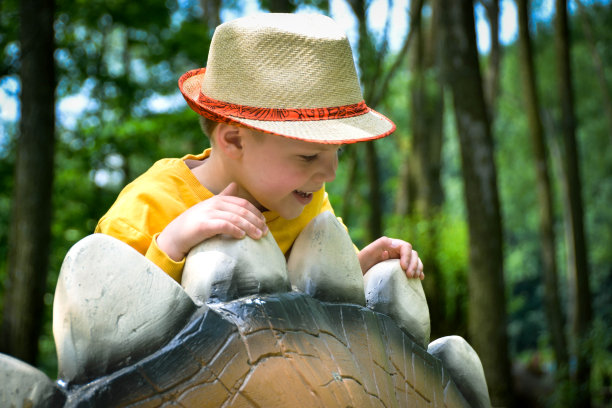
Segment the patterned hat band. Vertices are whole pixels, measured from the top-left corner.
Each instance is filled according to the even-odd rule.
[[[200,94],[198,101],[201,105],[207,106],[209,110],[221,116],[229,116],[243,119],[247,119],[263,121],[305,121],[328,120],[347,118],[367,114],[370,110],[365,103],[365,101],[355,104],[343,106],[324,108],[314,108],[290,109],[253,107],[223,102],[215,100],[204,95]]]

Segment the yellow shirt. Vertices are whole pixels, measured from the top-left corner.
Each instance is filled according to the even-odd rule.
[[[125,187],[109,210],[98,222],[95,232],[110,235],[130,245],[157,265],[175,280],[180,283],[184,261],[175,262],[159,249],[156,242],[157,235],[176,217],[192,206],[213,196],[196,178],[186,164],[185,160],[202,160],[210,156],[210,148],[198,155],[188,155],[180,159],[163,159],[158,161],[146,172]],[[326,192],[324,188],[313,194],[312,200],[297,218],[290,220],[283,219],[275,212],[269,211],[263,212],[269,229],[283,253],[287,253],[300,232],[318,214],[325,211],[333,211]]]

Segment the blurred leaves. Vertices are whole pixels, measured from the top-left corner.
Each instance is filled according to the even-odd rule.
[[[177,89],[177,78],[187,70],[205,66],[213,27],[208,27],[197,0],[140,1],[59,0],[55,24],[57,49],[55,55],[58,68],[58,105],[67,104],[77,113],[58,119],[52,257],[46,298],[45,334],[41,339],[41,367],[54,378],[56,366],[50,322],[54,288],[64,255],[75,242],[92,232],[96,223],[113,202],[120,189],[161,158],[201,152],[209,143],[200,130],[196,115],[186,107]],[[501,86],[494,131],[505,241],[505,263],[511,347],[515,356],[539,353],[545,361],[550,361],[542,301],[535,181],[520,86],[516,47],[512,43],[503,50]],[[466,309],[469,239],[465,220],[459,151],[451,114],[445,118],[442,179],[446,201],[438,214],[428,221],[417,216],[401,217],[393,214],[401,164],[410,158],[412,149],[409,86],[414,79],[404,62],[377,108],[391,116],[399,127],[394,135],[377,142],[383,193],[382,211],[387,234],[412,242],[420,254],[435,258],[444,279],[446,314],[461,324]],[[588,240],[596,321],[592,338],[596,345],[593,383],[603,390],[612,375],[610,332],[612,325],[612,223],[612,150],[598,82],[595,77],[590,54],[578,24],[574,24],[574,58],[578,125]],[[558,118],[551,22],[536,17],[533,29],[540,95],[549,141],[554,147],[555,123]],[[3,123],[0,133],[0,198],[0,279],[4,280],[13,177],[14,152],[17,124]],[[0,81],[18,73],[18,1],[5,0],[0,3]],[[368,187],[361,167],[351,195],[351,215],[347,221],[352,238],[359,247],[363,246],[367,235]],[[588,6],[598,48],[608,69],[612,61],[612,6],[596,2]],[[387,70],[396,57],[391,53],[386,61],[375,61],[384,42],[381,38],[371,40],[367,49],[376,57],[361,56],[360,66],[365,76]],[[327,186],[336,212],[343,206],[347,173],[341,157],[336,181]],[[558,170],[553,168],[557,236],[563,236]],[[329,10],[328,0],[292,1],[292,7]],[[223,10],[240,11],[241,2],[223,2]],[[558,238],[559,265],[564,265],[564,241]],[[563,271],[560,277],[561,287],[567,287]],[[607,69],[607,80],[612,84],[612,70]],[[534,2],[534,13],[544,6]],[[363,163],[362,154],[357,153],[357,163]]]

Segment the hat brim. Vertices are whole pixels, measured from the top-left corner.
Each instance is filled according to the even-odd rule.
[[[206,69],[202,68],[186,72],[179,80],[179,88],[189,106],[197,113],[215,121],[230,123],[247,127],[254,130],[309,142],[329,144],[347,144],[383,138],[394,132],[396,127],[394,123],[383,115],[362,104],[362,109],[356,109],[345,117],[324,118],[326,116],[314,115],[306,120],[290,120],[280,117],[275,117],[273,121],[268,119],[270,115],[264,120],[258,120],[249,115],[241,115],[240,110],[233,109],[231,113],[220,110],[217,104],[212,103],[205,98],[200,97],[201,88]],[[333,111],[347,111],[342,107],[334,107]],[[249,108],[259,111],[266,110],[263,108]],[[312,109],[318,112],[320,109]]]

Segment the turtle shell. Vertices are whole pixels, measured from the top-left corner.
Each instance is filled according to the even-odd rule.
[[[209,303],[164,347],[138,362],[84,385],[66,389],[66,407],[159,407],[163,406],[206,407],[410,407],[416,406],[469,407],[441,362],[416,343],[387,316],[358,305],[323,302],[296,291],[279,294],[247,297],[228,302]]]

